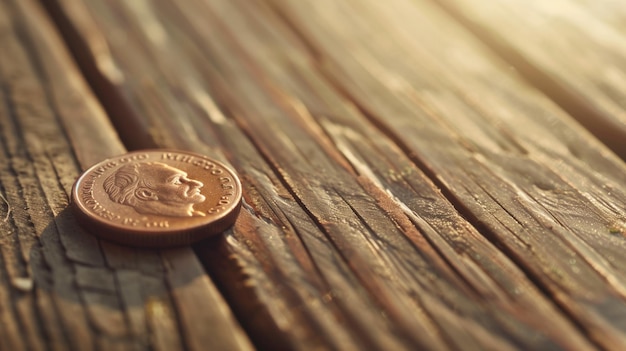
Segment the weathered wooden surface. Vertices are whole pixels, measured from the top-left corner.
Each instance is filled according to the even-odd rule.
[[[626,341],[624,271],[624,164],[559,108],[507,68],[509,67],[434,5],[426,1],[221,1],[152,2],[140,1],[57,0],[48,6],[129,148],[176,147],[206,153],[231,163],[243,178],[247,203],[235,228],[222,239],[197,246],[196,251],[252,339],[260,348],[409,349],[619,349]]]
[[[244,350],[248,349],[435,350],[622,350],[626,342],[626,184],[626,166],[603,143],[623,155],[623,73],[624,9],[610,0],[603,6],[583,0],[519,3],[498,0],[486,5],[464,0],[347,0],[189,0],[185,1],[113,0],[45,0],[46,14],[34,0],[0,0],[0,350]],[[69,189],[80,170],[108,156],[147,147],[172,147],[200,152],[230,163],[243,179],[245,203],[236,225],[223,236],[188,248],[159,251],[132,249],[100,241],[78,226],[67,209]],[[49,14],[62,34],[66,49],[48,18]],[[579,118],[599,140],[573,120]]]
[[[136,250],[98,241],[92,235],[78,227],[67,206],[72,183],[81,170],[109,156],[125,151],[103,111],[74,64],[46,14],[35,1],[7,0],[0,2],[0,204],[0,350],[163,350],[250,349],[249,340],[234,321],[232,315],[191,250],[187,248],[158,251]]]
[[[554,99],[623,158],[626,158],[626,150],[623,146],[626,129],[626,11],[623,1],[556,0],[552,1],[533,0],[521,2],[504,0],[492,1],[487,4],[470,0],[437,0],[442,5],[519,69],[541,89]]]
[[[513,79],[504,67],[484,49],[427,3],[418,1],[396,1],[393,6],[380,6],[372,0],[369,15],[356,17],[341,16],[339,11],[330,11],[323,3],[277,2],[277,6],[294,25],[316,53],[326,59],[323,69],[345,93],[431,173],[458,206],[491,240],[499,245],[596,342],[606,348],[619,349],[624,345],[625,327],[620,318],[624,313],[624,238],[622,232],[624,213],[624,168],[622,162],[610,154],[546,99]],[[368,5],[354,1],[341,7],[346,14]],[[336,41],[356,43],[348,52],[338,52]],[[320,29],[319,22],[330,32],[346,34],[330,36]],[[387,24],[372,29],[371,23]]]

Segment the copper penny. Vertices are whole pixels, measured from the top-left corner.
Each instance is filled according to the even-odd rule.
[[[72,204],[79,220],[86,228],[102,238],[128,245],[150,247],[160,247],[185,245],[222,232],[233,224],[240,209],[242,193],[240,182],[233,170],[221,163],[202,155],[183,151],[165,150],[144,150],[130,153],[102,161],[86,171],[78,178],[72,190]]]

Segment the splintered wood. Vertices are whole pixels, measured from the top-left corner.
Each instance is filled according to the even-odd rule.
[[[553,4],[494,1],[485,6],[469,0],[315,0],[189,0],[185,1],[53,0],[42,2],[65,40],[65,45],[35,1],[4,0],[0,6],[0,132],[0,349],[155,350],[337,349],[342,350],[620,350],[626,343],[626,210],[626,165],[607,146],[623,156],[623,90],[624,10],[609,11],[589,1],[559,0]],[[132,249],[96,240],[66,210],[71,184],[82,168],[125,150],[159,147],[197,151],[232,165],[242,180],[245,202],[235,226],[221,237],[189,248],[158,251]],[[576,44],[597,52],[576,56]],[[553,18],[560,26],[545,31],[544,23]],[[585,22],[594,30],[565,30]]]
[[[205,350],[208,346],[223,349],[250,349],[250,345],[191,249],[148,251],[126,248],[99,241],[87,231],[81,229],[67,207],[71,186],[81,170],[104,158],[126,152],[42,9],[34,1],[0,2],[0,31],[2,46],[0,58],[0,192],[2,199],[0,230],[0,350]],[[215,325],[220,334],[211,335],[197,325]]]

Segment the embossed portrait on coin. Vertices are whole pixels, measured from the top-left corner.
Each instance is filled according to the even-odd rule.
[[[139,213],[179,217],[206,216],[203,212],[194,210],[193,206],[205,201],[206,197],[199,192],[204,183],[187,177],[187,173],[181,170],[159,162],[134,162],[123,166],[105,179],[103,186],[110,199],[114,202],[132,207]]]

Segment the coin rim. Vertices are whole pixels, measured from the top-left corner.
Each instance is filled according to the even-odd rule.
[[[91,230],[100,237],[121,243],[142,246],[164,246],[158,242],[165,241],[171,242],[175,246],[179,238],[173,237],[180,237],[182,246],[220,233],[232,225],[236,219],[241,207],[243,191],[240,179],[232,168],[221,162],[201,154],[188,151],[172,149],[147,149],[129,152],[108,158],[97,163],[85,170],[75,181],[71,191],[71,203],[79,217],[79,221],[87,225],[85,229]],[[79,193],[80,185],[93,170],[102,165],[122,157],[146,153],[177,153],[207,159],[221,167],[231,174],[236,184],[236,194],[231,206],[217,217],[213,216],[213,220],[206,222],[200,222],[184,228],[157,228],[129,227],[109,222],[90,212],[79,199]],[[92,228],[88,225],[95,225],[97,228]],[[183,240],[188,236],[191,240]],[[207,230],[200,233],[203,228]],[[233,223],[228,223],[231,219]]]

